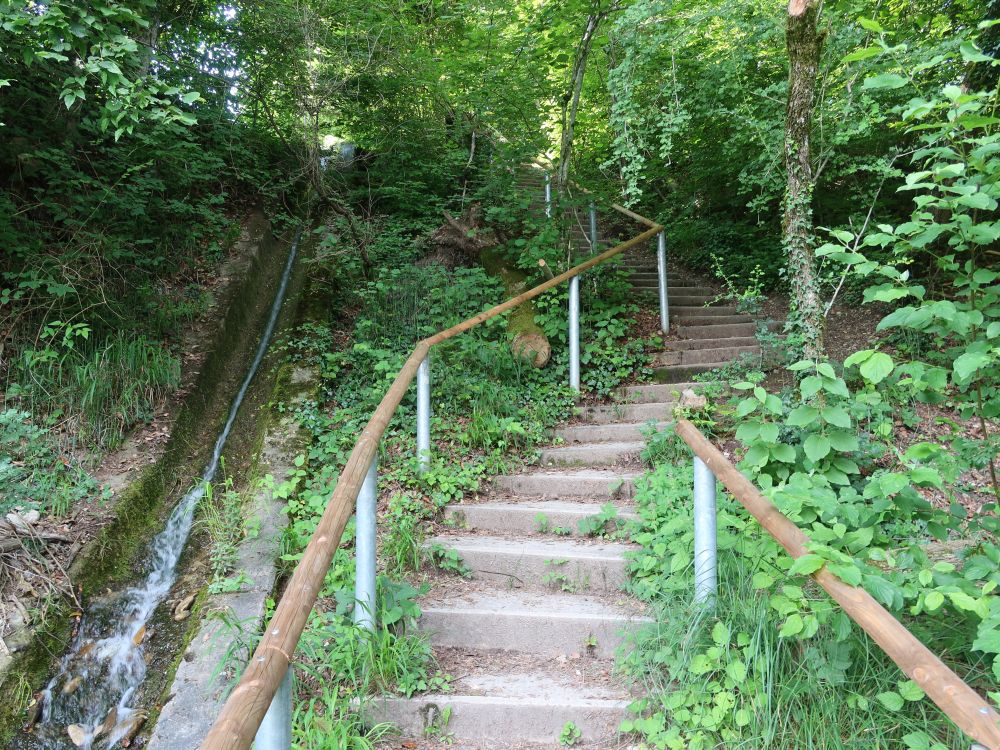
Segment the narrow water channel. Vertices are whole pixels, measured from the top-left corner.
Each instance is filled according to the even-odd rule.
[[[297,255],[301,229],[292,243],[256,353],[230,406],[226,420],[215,442],[211,456],[198,483],[179,500],[162,531],[149,544],[146,578],[138,584],[91,606],[82,618],[77,636],[44,691],[41,721],[35,731],[37,746],[49,750],[77,747],[110,750],[132,736],[145,715],[143,707],[136,704],[137,694],[146,676],[147,668],[143,644],[146,628],[155,611],[168,595],[177,577],[177,566],[191,531],[196,507],[205,494],[205,485],[216,478],[227,441],[242,403],[267,351],[279,317]]]

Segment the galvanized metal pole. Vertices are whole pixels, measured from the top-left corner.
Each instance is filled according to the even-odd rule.
[[[255,750],[290,750],[292,737],[292,668],[289,666],[275,694],[257,731],[255,739]]]
[[[665,234],[661,231],[657,237],[657,262],[659,303],[661,323],[661,330],[665,335],[669,330],[669,326],[668,285],[666,251]]]
[[[551,179],[550,173],[546,172],[545,175],[544,187],[545,193],[545,213],[546,217],[551,218],[552,214],[552,202]]]
[[[377,494],[377,457],[374,457],[358,494],[356,508],[356,536],[355,545],[356,567],[355,603],[354,620],[356,624],[369,630],[374,630],[376,615],[375,611],[376,591],[376,516]]]
[[[597,213],[596,204],[592,201],[589,207],[590,235],[592,254],[597,251],[598,244]]]
[[[694,456],[694,550],[695,602],[713,603],[717,590],[717,530],[716,479],[710,468],[699,457]]]
[[[569,283],[569,376],[570,386],[574,391],[580,392],[580,351],[579,328],[579,276],[572,278]]]
[[[431,456],[430,449],[430,382],[429,355],[422,360],[417,371],[417,454],[419,471],[423,473],[429,468]]]

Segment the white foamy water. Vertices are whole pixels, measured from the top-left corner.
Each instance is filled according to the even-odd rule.
[[[197,504],[205,494],[205,485],[216,477],[225,445],[236,419],[238,411],[268,349],[281,309],[298,249],[301,229],[291,247],[260,343],[227,415],[199,484],[182,497],[172,512],[164,528],[149,544],[148,576],[140,584],[90,608],[82,619],[79,632],[69,652],[62,658],[58,672],[45,688],[43,695],[44,705],[36,735],[42,748],[80,747],[85,748],[114,748],[146,714],[132,702],[148,671],[142,641],[146,625],[175,582],[178,562],[190,533]]]

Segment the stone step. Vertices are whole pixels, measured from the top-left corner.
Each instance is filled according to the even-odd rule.
[[[593,424],[610,425],[622,422],[643,423],[651,421],[663,421],[671,416],[679,399],[667,396],[662,400],[655,402],[633,403],[596,406],[577,407],[576,412],[579,417]]]
[[[457,677],[449,693],[427,694],[406,698],[388,696],[371,700],[364,710],[369,723],[391,722],[405,735],[427,737],[436,728],[453,739],[456,748],[469,748],[471,743],[482,743],[491,749],[521,747],[527,743],[542,743],[546,748],[558,747],[558,738],[567,722],[571,722],[581,731],[580,744],[606,748],[619,746],[618,726],[629,716],[628,706],[632,699],[625,690],[605,680],[574,675],[571,671],[543,664],[529,670],[518,661],[508,666],[497,658],[484,659],[481,669]],[[448,709],[447,725],[443,726],[442,712]],[[607,670],[614,668],[609,660]]]
[[[548,497],[563,498],[590,498],[601,501],[617,498],[631,498],[634,493],[634,480],[642,474],[640,472],[616,471],[596,469],[580,469],[582,470],[544,471],[514,475],[504,475],[494,478],[494,486],[498,491],[520,496],[542,498]]]
[[[729,361],[718,361],[693,364],[683,364],[658,367],[653,370],[655,380],[659,383],[670,385],[687,380],[695,375],[711,371],[725,366]]]
[[[457,553],[476,578],[506,586],[575,593],[600,592],[618,592],[626,579],[627,564],[624,554],[633,547],[618,543],[533,537],[512,539],[496,536],[478,536],[439,536],[428,539],[425,547],[440,545]]]
[[[761,351],[759,346],[754,346],[693,349],[658,353],[653,359],[653,368],[677,365],[695,365],[705,363],[727,362],[737,358],[744,354],[760,355]]]
[[[626,401],[632,402],[636,405],[654,404],[672,401],[671,408],[679,401],[684,390],[691,389],[697,391],[703,387],[705,383],[685,382],[678,382],[670,385],[656,384],[647,384],[623,387],[617,390],[616,395]]]
[[[758,346],[757,338],[753,336],[739,337],[710,338],[700,339],[688,339],[676,341],[669,341],[665,344],[670,350],[679,351],[684,351],[700,349],[711,349],[731,347],[741,347]]]
[[[611,658],[624,639],[625,634],[653,620],[638,613],[638,605],[621,597],[616,600],[582,595],[548,592],[485,590],[455,592],[432,602],[421,604],[420,632],[428,634],[433,646],[496,651],[512,651],[557,657],[577,654],[592,658]]]
[[[643,440],[631,441],[584,443],[542,449],[538,462],[543,466],[609,466],[637,460],[645,445]]]
[[[467,528],[504,534],[550,534],[552,529],[568,530],[573,535],[580,535],[578,523],[602,512],[602,504],[559,500],[530,500],[515,502],[492,502],[447,505],[446,516]],[[623,522],[639,518],[631,508],[615,506],[619,509],[617,517]]]
[[[612,423],[607,423],[576,425],[560,428],[554,431],[554,436],[561,439],[566,443],[626,442],[644,440],[643,430],[647,427],[648,421],[627,422],[623,420]],[[666,423],[661,421],[656,425],[659,429]]]

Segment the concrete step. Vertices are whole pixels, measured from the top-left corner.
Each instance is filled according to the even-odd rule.
[[[567,722],[572,722],[581,732],[580,744],[606,748],[618,746],[618,726],[629,714],[627,709],[632,698],[625,690],[605,680],[574,675],[566,669],[558,670],[545,664],[528,671],[518,661],[508,667],[499,660],[490,658],[477,672],[463,674],[453,681],[451,693],[417,695],[412,698],[384,697],[372,700],[365,709],[369,723],[390,722],[405,735],[426,737],[429,729],[439,728],[453,739],[456,748],[469,748],[471,743],[481,743],[492,749],[521,747],[526,743],[538,743],[547,747],[557,747],[560,733]],[[442,712],[447,709],[450,713],[447,726],[441,727]],[[609,661],[606,670],[613,669]]]
[[[639,606],[622,598],[614,599],[550,592],[488,590],[457,592],[421,606],[420,631],[428,634],[433,646],[469,649],[511,651],[552,656],[579,654],[592,658],[611,658],[624,639],[624,634],[653,620],[638,613]]]
[[[679,351],[663,352],[656,354],[653,359],[653,368],[677,365],[693,365],[707,363],[727,362],[737,358],[744,354],[760,355],[761,351],[759,345],[740,347],[727,347],[704,349],[692,349]]]
[[[630,422],[622,421],[621,422],[578,425],[560,428],[554,431],[555,437],[560,438],[566,443],[627,442],[644,440],[643,429],[647,427],[647,422],[643,421]],[[666,423],[661,421],[657,425],[658,429]]]
[[[643,440],[633,441],[584,443],[567,446],[547,448],[542,450],[539,459],[539,463],[544,466],[606,466],[619,464],[635,460],[644,448],[645,444]]]
[[[669,385],[688,380],[695,375],[711,371],[725,366],[729,361],[706,362],[705,363],[672,365],[658,367],[653,370],[654,377],[658,383]]]
[[[758,328],[754,320],[733,321],[722,318],[713,320],[703,319],[697,320],[688,317],[677,324],[678,335],[687,339],[711,339],[754,336]],[[783,321],[769,321],[767,325],[771,331],[778,332],[782,330]],[[744,318],[751,316],[735,316]]]
[[[669,310],[671,317],[676,318],[703,317],[745,317],[752,321],[752,317],[748,315],[744,316],[740,314],[735,306],[725,305],[712,306],[696,305],[692,306],[688,305],[671,304]]]
[[[618,543],[532,537],[513,538],[477,536],[439,536],[428,539],[426,546],[441,545],[448,549],[455,550],[477,579],[496,582],[504,586],[573,593],[604,592],[618,592],[626,579],[626,554],[632,547]]]
[[[548,497],[561,498],[590,498],[601,501],[617,498],[631,498],[634,493],[634,480],[642,473],[592,469],[558,471],[542,471],[524,474],[499,476],[494,479],[494,486],[499,491],[519,496],[542,498]]]
[[[552,529],[560,529],[572,532],[566,536],[579,535],[578,522],[602,513],[602,504],[590,502],[578,502],[559,500],[530,500],[515,502],[489,502],[448,505],[445,511],[447,517],[470,529],[509,534],[550,534]],[[630,507],[617,507],[618,512],[617,518],[623,522],[639,519]]]
[[[665,346],[674,351],[684,351],[700,349],[713,349],[731,347],[750,347],[759,345],[755,336],[740,337],[709,338],[701,339],[689,339],[666,342]]]
[[[623,422],[627,422],[644,424],[650,421],[663,421],[669,418],[677,404],[677,398],[667,395],[662,400],[655,402],[634,403],[581,407],[576,408],[576,414],[583,419],[594,424],[611,425]]]
[[[621,388],[617,390],[616,395],[627,401],[633,402],[637,405],[646,404],[653,404],[672,401],[676,403],[685,389],[691,389],[697,391],[705,385],[704,383],[686,382],[678,382],[670,385],[656,384],[646,384]]]
[[[678,326],[719,326],[754,322],[754,318],[749,315],[745,315],[725,313],[713,313],[714,308],[698,308],[705,314],[690,314],[676,315],[674,308],[670,308],[669,313],[673,323]]]

